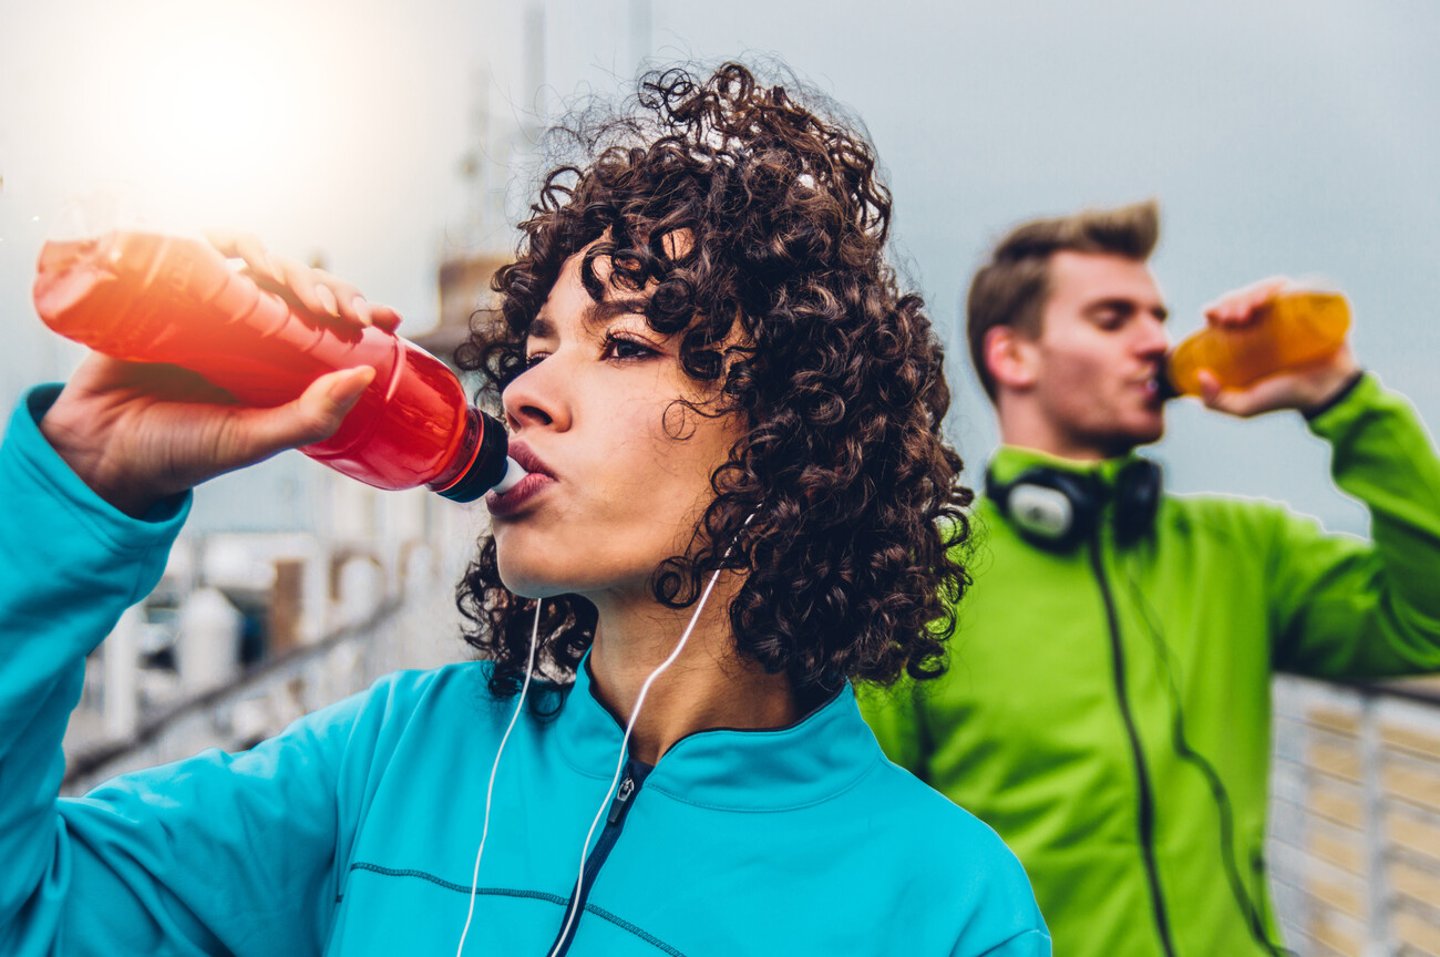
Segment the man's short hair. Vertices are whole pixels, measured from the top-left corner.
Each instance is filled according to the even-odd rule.
[[[1086,210],[1067,216],[1035,220],[1021,224],[1000,240],[987,263],[973,276],[967,300],[967,332],[972,362],[982,385],[993,403],[997,397],[997,386],[984,357],[984,341],[990,328],[1007,325],[1029,336],[1039,336],[1043,311],[1049,293],[1048,268],[1051,255],[1063,251],[1117,255],[1143,262],[1148,260],[1157,242],[1159,229],[1159,204],[1151,200],[1111,209]]]

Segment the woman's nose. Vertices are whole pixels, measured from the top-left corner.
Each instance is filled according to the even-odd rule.
[[[528,428],[546,427],[563,430],[569,427],[570,417],[557,375],[546,367],[554,364],[554,359],[547,358],[528,368],[509,384],[502,394],[502,404],[508,431],[515,432]]]

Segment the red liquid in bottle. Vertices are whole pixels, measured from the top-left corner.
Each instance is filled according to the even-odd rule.
[[[414,344],[376,327],[343,326],[328,318],[311,316],[232,269],[218,252],[203,241],[134,232],[116,232],[97,239],[46,243],[40,257],[33,295],[39,316],[56,332],[119,359],[173,364],[192,370],[251,406],[274,406],[296,399],[316,377],[338,369],[370,364],[378,374],[332,437],[300,449],[307,455],[351,477],[384,490],[425,486],[457,501],[471,501],[501,481],[506,469],[506,439],[500,423],[470,406],[458,379],[443,363]]]

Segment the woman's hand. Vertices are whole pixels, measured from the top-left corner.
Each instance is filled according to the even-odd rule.
[[[270,254],[255,237],[244,233],[212,232],[206,236],[210,243],[227,258],[239,258],[246,263],[245,273],[260,286],[302,306],[314,315],[366,326],[372,325],[393,332],[402,319],[391,307],[368,303],[355,286],[323,270]]]
[[[284,450],[320,441],[333,434],[376,373],[370,366],[341,370],[319,377],[294,401],[272,408],[246,407],[196,374],[172,365],[128,362],[94,352],[87,357],[40,422],[42,434],[80,478],[100,496],[131,516],[141,516],[160,500],[220,474],[258,462]],[[354,287],[322,271],[269,255],[258,242],[248,237],[212,236],[210,241],[225,255],[244,259],[250,278],[337,322],[395,328],[400,317],[390,308],[368,304]]]
[[[1208,370],[1198,372],[1202,400],[1208,407],[1237,416],[1248,417],[1283,409],[1309,410],[1321,408],[1353,379],[1359,368],[1347,341],[1338,351],[1328,358],[1295,370],[1266,377],[1245,388],[1223,389],[1216,376]],[[1253,325],[1261,316],[1263,307],[1278,294],[1292,287],[1292,281],[1284,277],[1272,277],[1226,294],[1205,308],[1205,316],[1211,326],[1237,328]]]

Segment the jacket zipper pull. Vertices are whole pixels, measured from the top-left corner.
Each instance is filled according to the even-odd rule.
[[[608,824],[616,824],[624,812],[627,804],[636,789],[633,778],[627,774],[620,784],[607,817]]]

